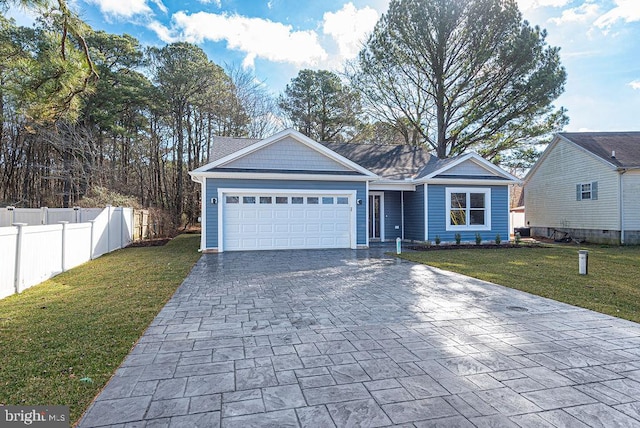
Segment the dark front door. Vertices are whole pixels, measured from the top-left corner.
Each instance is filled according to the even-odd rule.
[[[378,194],[369,194],[369,238],[372,240],[381,240],[381,211],[382,207],[381,200],[382,195]]]

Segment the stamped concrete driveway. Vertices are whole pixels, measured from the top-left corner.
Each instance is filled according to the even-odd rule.
[[[381,251],[328,250],[233,253],[204,255],[87,412],[80,426],[157,427],[299,427],[374,427],[390,425],[460,427],[636,427],[640,426],[640,325],[425,266],[381,256]]]

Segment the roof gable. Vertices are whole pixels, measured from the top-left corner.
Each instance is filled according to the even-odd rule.
[[[424,180],[437,179],[467,179],[471,180],[476,179],[503,180],[513,182],[521,182],[518,178],[510,174],[499,167],[486,160],[476,153],[470,151],[470,153],[447,159],[441,159],[425,166],[424,170],[420,174],[420,178]]]
[[[266,146],[259,150],[252,151],[244,156],[223,164],[217,168],[260,169],[281,170],[337,171],[341,172],[352,171],[353,169],[314,149],[301,143],[289,135]]]
[[[287,129],[263,140],[237,139],[230,142],[229,147],[218,151],[212,150],[214,160],[209,163],[194,170],[191,174],[197,176],[205,173],[217,171],[226,171],[231,172],[248,171],[296,173],[315,173],[313,172],[344,174],[358,174],[363,176],[376,177],[374,173],[296,131],[292,129]],[[221,156],[227,150],[232,152]],[[225,141],[218,138],[218,142]]]

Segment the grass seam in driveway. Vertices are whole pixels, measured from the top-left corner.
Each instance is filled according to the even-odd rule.
[[[570,245],[547,245],[549,246],[494,249],[459,249],[436,251],[406,252],[399,256],[405,259],[447,270],[584,308],[640,323],[640,246],[613,247],[592,245],[578,247]],[[589,264],[588,275],[580,275],[578,271],[578,252],[581,248],[589,251]]]
[[[0,300],[0,404],[15,405],[69,405],[71,422],[77,421],[96,395],[101,390],[147,327],[180,285],[200,256],[197,251],[200,235],[181,235],[162,247],[126,248],[103,256],[57,276],[20,294]]]

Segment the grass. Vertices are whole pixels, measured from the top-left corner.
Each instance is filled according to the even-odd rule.
[[[0,404],[15,405],[69,405],[71,421],[77,421],[97,393],[101,390],[152,320],[182,282],[199,256],[198,251],[199,235],[181,235],[162,247],[128,248],[108,254],[55,277],[20,294],[0,300]]]
[[[591,246],[580,247],[565,245],[506,249],[490,249],[435,251],[429,251],[401,254],[402,258],[448,270],[527,292],[640,323],[640,247],[636,246],[621,247]],[[588,275],[579,275],[578,270],[578,249],[589,250]]]

